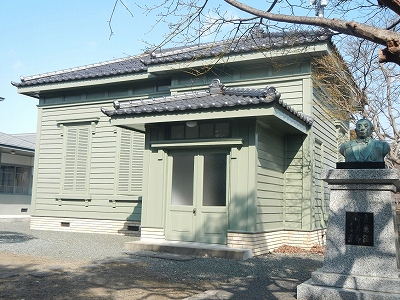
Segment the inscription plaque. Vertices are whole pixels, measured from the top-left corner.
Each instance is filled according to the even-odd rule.
[[[373,213],[363,212],[346,212],[345,233],[345,244],[349,245],[370,246],[374,246],[374,232]]]

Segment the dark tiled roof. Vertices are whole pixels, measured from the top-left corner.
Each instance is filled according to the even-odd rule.
[[[122,59],[116,60],[80,67],[64,70],[26,77],[21,77],[21,83],[11,83],[19,87],[61,82],[80,80],[102,77],[112,76],[126,74],[142,72],[147,70],[147,66],[142,63],[139,57],[128,57]]]
[[[35,149],[35,134],[8,134],[1,132],[0,133],[0,147],[5,147],[9,148],[22,149],[34,151]]]
[[[240,88],[228,88],[221,84],[220,80],[216,79],[211,84],[209,90],[205,91],[187,93],[164,97],[137,100],[122,102],[114,101],[114,110],[108,110],[101,108],[102,112],[108,116],[129,115],[140,115],[152,113],[155,114],[175,111],[196,110],[208,110],[222,108],[265,104],[275,102],[311,126],[313,120],[311,117],[296,111],[284,102],[280,100],[280,93],[273,87],[267,87],[262,89]]]
[[[149,65],[153,65],[213,57],[224,55],[231,55],[239,53],[246,53],[269,49],[311,44],[320,41],[326,41],[330,40],[331,34],[325,31],[314,32],[308,31],[306,32],[276,33],[260,33],[262,34],[244,36],[233,40],[180,47],[171,48],[119,59],[91,65],[26,77],[21,77],[21,83],[12,82],[16,87],[32,86],[51,83],[73,81],[127,74],[146,72]]]
[[[301,45],[327,40],[331,37],[325,32],[305,32],[285,33],[279,32],[281,33],[263,34],[256,37],[252,35],[233,40],[209,43],[193,46],[176,48],[164,50],[160,50],[153,52],[148,56],[144,57],[142,60],[146,65],[159,64],[171,62],[183,61],[227,55],[265,50],[275,48],[280,48],[292,46]]]

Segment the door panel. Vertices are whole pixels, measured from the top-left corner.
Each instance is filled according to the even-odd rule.
[[[182,208],[171,208],[170,213],[168,236],[169,239],[190,242],[195,242],[195,231],[192,208],[187,206],[186,209]]]
[[[227,210],[227,151],[221,150],[217,151],[193,150],[187,151],[171,151],[169,157],[170,175],[169,173],[170,183],[169,196],[167,205],[166,232],[166,238],[172,240],[226,244],[226,238],[228,225]]]
[[[169,164],[171,171],[168,178],[172,178],[169,185],[170,186],[167,209],[166,239],[184,241],[191,242],[195,241],[195,221],[193,217],[194,185],[194,157],[193,153],[175,152],[169,156]]]
[[[196,238],[197,242],[205,243],[226,244],[227,228],[227,221],[228,219],[226,210],[219,212],[214,209],[211,211],[207,211],[204,208],[201,213],[198,215],[197,220],[201,224],[196,224],[198,231]]]

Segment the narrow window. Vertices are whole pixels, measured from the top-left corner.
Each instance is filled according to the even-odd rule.
[[[16,169],[15,178],[15,182],[14,193],[19,194],[29,194],[31,177],[30,174],[30,167],[18,167],[17,165]]]
[[[185,137],[184,132],[184,125],[182,124],[178,125],[172,125],[170,128],[170,135],[171,139],[183,139]]]
[[[215,137],[229,137],[230,135],[230,128],[229,123],[216,123],[215,126]]]
[[[194,158],[193,154],[183,153],[173,155],[173,165],[172,188],[172,196],[171,205],[193,205],[193,191],[194,169]]]
[[[213,138],[214,136],[214,124],[212,123],[203,123],[205,124],[200,124],[200,138]]]
[[[199,135],[198,130],[199,126],[190,127],[186,126],[185,131],[185,138],[188,139],[195,139],[199,137]]]
[[[1,181],[0,192],[7,193],[13,193],[14,181],[15,167],[11,166],[6,166],[2,165],[1,168],[0,179]]]

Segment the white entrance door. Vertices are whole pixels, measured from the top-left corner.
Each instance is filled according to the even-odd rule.
[[[166,239],[171,240],[210,243],[226,244],[227,225],[227,182],[228,166],[227,162],[228,156],[226,151],[196,150],[192,151],[171,151],[169,157],[170,174],[169,175],[169,184],[166,225]]]

